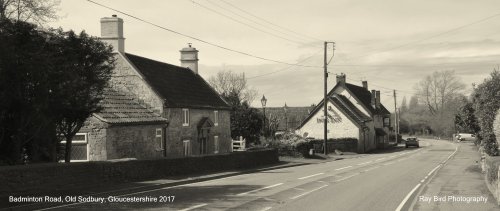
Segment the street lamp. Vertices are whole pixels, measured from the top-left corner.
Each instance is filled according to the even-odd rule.
[[[284,110],[285,115],[285,119],[286,123],[285,122],[286,127],[286,131],[288,131],[288,122],[287,113],[288,107],[285,101],[285,104],[283,108]]]
[[[263,94],[262,100],[261,98],[261,103],[263,108],[264,120],[264,128],[263,126],[264,130],[263,132],[264,134],[264,138],[266,135],[266,127],[267,129],[266,122],[266,117],[267,119],[265,112],[265,111],[267,100]]]

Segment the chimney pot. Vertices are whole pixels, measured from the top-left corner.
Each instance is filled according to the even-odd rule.
[[[181,56],[180,60],[181,62],[181,66],[187,68],[188,68],[197,74],[198,74],[198,51],[197,49],[192,47],[192,43],[188,43],[188,47],[184,48],[180,50]]]
[[[119,18],[115,15],[112,15],[112,17],[105,17],[100,19],[101,29],[101,40],[113,46],[113,50],[116,52],[124,52],[124,46],[123,27],[123,19]]]
[[[371,104],[373,108],[376,108],[376,92],[375,90],[371,90]]]
[[[380,91],[376,91],[376,107],[378,110],[381,106],[380,105],[381,100],[380,102]]]
[[[368,82],[366,81],[362,81],[362,84],[365,89],[368,90]]]
[[[342,74],[336,76],[337,82],[338,83],[345,84],[346,80],[346,75],[344,73],[340,73]]]

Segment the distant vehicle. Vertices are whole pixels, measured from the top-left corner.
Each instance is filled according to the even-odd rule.
[[[419,140],[415,137],[410,137],[406,139],[405,142],[405,147],[408,148],[410,146],[414,146],[419,147]]]
[[[457,136],[457,140],[460,141],[475,141],[476,139],[476,138],[475,134],[465,133],[459,133]]]

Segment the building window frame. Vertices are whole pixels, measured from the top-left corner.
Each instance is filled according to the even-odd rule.
[[[164,130],[164,128],[156,128],[155,131],[155,139],[156,145],[158,150],[164,150],[165,148],[163,140]]]
[[[183,154],[185,157],[189,157],[191,154],[191,145],[190,140],[183,140]]]
[[[182,109],[183,117],[183,121],[182,126],[189,126],[190,124],[190,114],[189,109],[185,108]]]
[[[219,152],[219,146],[220,148],[219,141],[219,136],[214,136],[214,154],[218,154]]]
[[[71,162],[88,162],[90,159],[90,149],[88,141],[88,133],[76,133],[75,136],[82,135],[84,136],[84,140],[72,140],[72,145],[72,149],[74,149],[73,147],[76,143],[76,145],[81,145],[85,144],[86,146],[86,159],[84,160],[75,160],[71,159]],[[64,146],[66,145],[66,140],[64,139],[59,143]]]
[[[214,112],[214,126],[218,126],[219,124],[219,112],[220,111],[216,110]]]

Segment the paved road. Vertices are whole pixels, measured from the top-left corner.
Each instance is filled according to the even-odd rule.
[[[303,166],[271,170],[247,174],[159,189],[140,192],[131,192],[124,195],[114,196],[121,199],[131,199],[138,197],[162,198],[167,202],[143,203],[92,203],[74,204],[70,206],[53,207],[57,210],[78,209],[105,209],[110,210],[123,209],[192,210],[399,210],[406,210],[414,205],[416,196],[443,166],[456,152],[458,145],[444,141],[423,140],[420,148],[410,148],[388,153],[372,154],[363,157]]]

